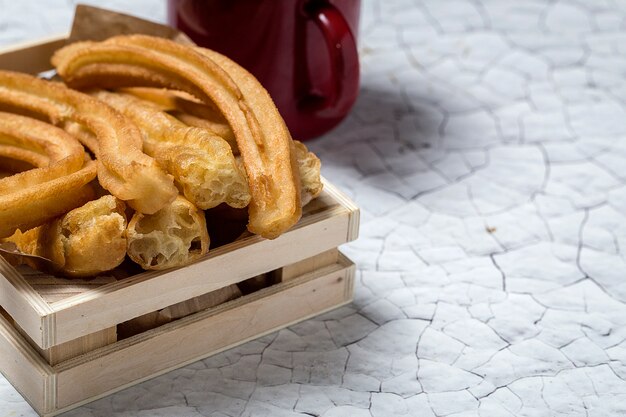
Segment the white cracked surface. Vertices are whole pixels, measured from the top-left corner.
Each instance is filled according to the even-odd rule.
[[[626,416],[626,140],[626,57],[626,5],[620,1],[410,0],[364,1],[361,26],[362,92],[353,112],[339,128],[310,145],[322,159],[324,175],[348,192],[363,209],[361,239],[343,248],[359,265],[355,298],[351,305],[188,366],[70,412],[68,416],[364,416]],[[74,1],[0,1],[0,44],[4,45],[68,29]],[[4,378],[0,377],[0,415],[34,416],[34,412]],[[108,7],[164,21],[164,1],[106,1]]]

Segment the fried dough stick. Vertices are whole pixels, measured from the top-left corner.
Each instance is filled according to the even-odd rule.
[[[208,252],[210,242],[205,220],[204,213],[182,196],[178,196],[173,202],[156,213],[149,215],[135,213],[129,223],[127,230],[128,245],[127,252],[130,258],[144,269],[153,270],[159,270],[181,266],[197,259]]]
[[[22,233],[18,231],[5,241],[13,242],[21,252],[50,259],[50,264],[30,258],[24,261],[38,270],[45,270],[73,277],[84,277],[93,276],[117,267],[125,258],[127,245],[126,236],[126,227],[125,204],[111,195],[106,195],[97,200],[91,201],[46,224]]]
[[[201,127],[224,139],[230,144],[234,154],[239,154],[234,134],[227,121],[217,108],[211,103],[203,103],[195,99],[191,95],[180,92],[175,92],[170,90],[155,88],[136,87],[132,88],[122,88],[117,91],[132,95],[155,104],[163,111],[167,112],[182,122],[190,126]]]
[[[249,205],[250,197],[246,178],[239,169],[229,145],[221,138],[211,134],[204,129],[189,127],[161,110],[151,103],[129,95],[99,90],[92,92],[93,96],[105,102],[132,120],[143,133],[143,148],[146,153],[156,159],[175,179],[182,189],[185,197],[201,209],[208,209],[224,203],[236,208],[241,208]]]
[[[119,91],[130,94],[142,99],[149,101],[178,119],[186,125],[206,129],[214,132],[225,139],[231,146],[234,155],[240,154],[232,131],[219,112],[215,107],[197,101],[184,96],[179,92],[163,89],[135,87],[137,88],[124,88]],[[316,155],[309,151],[303,143],[294,140],[297,161],[301,182],[301,198],[303,206],[319,195],[323,189],[320,170],[321,164]]]
[[[3,154],[19,161],[27,161],[39,167],[0,179],[0,238],[10,236],[18,229],[25,230],[38,226],[70,210],[83,204],[93,198],[93,191],[88,184],[96,177],[96,165],[94,161],[86,161],[83,147],[72,137],[60,129],[37,120],[0,111],[0,148]]]
[[[295,224],[301,216],[300,187],[294,146],[286,126],[268,93],[253,76],[228,58],[209,50],[182,45],[169,40],[140,35],[114,37],[102,42],[80,42],[69,45],[57,51],[51,59],[60,75],[68,85],[77,88],[95,87],[112,88],[139,86],[162,87],[185,91],[207,103],[213,101],[232,128],[246,169],[252,198],[249,208],[249,231],[270,238],[275,238]]]
[[[97,139],[98,178],[103,187],[138,211],[148,213],[154,213],[174,199],[178,192],[173,183],[173,178],[162,170],[153,158],[146,155],[141,151],[142,141],[140,132],[129,120],[108,106],[86,95],[69,89],[61,84],[38,79],[29,75],[5,71],[0,71],[0,108],[9,109],[41,118],[61,127],[78,124],[83,125],[91,131]]]

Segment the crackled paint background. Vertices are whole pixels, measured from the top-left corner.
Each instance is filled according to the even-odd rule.
[[[323,161],[324,175],[347,191],[362,207],[361,239],[343,249],[359,264],[354,304],[183,368],[73,411],[68,416],[427,416],[626,416],[626,79],[626,2],[619,0],[568,1],[462,0],[364,1],[361,32],[362,92],[352,115],[337,130],[310,144]],[[0,45],[68,30],[74,1],[0,1]],[[101,1],[111,7],[163,22],[165,18],[164,1]],[[0,415],[35,415],[15,390],[0,375]]]

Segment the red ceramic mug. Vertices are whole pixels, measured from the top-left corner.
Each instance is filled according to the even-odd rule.
[[[294,139],[304,140],[318,136],[333,128],[347,115],[358,95],[359,81],[359,65],[356,41],[361,0],[168,0],[168,19],[170,24],[186,33],[199,45],[215,50],[231,58],[254,74],[269,92],[286,122]]]

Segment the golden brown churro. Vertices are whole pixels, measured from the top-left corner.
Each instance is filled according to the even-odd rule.
[[[234,134],[227,121],[217,108],[211,103],[203,103],[194,98],[190,95],[182,92],[156,88],[134,87],[136,88],[124,88],[119,90],[119,92],[127,93],[155,104],[163,111],[167,112],[185,124],[191,126],[203,128],[226,140],[231,145],[234,154],[239,154]]]
[[[7,113],[0,112],[0,143],[5,149],[4,155],[19,160],[29,162],[39,167],[0,179],[0,238],[12,235],[17,229],[24,230],[30,229],[83,204],[93,197],[93,192],[88,183],[96,177],[96,165],[94,161],[86,161],[83,147],[72,137],[58,128],[30,118]]]
[[[249,230],[268,238],[275,238],[295,224],[301,216],[300,184],[294,146],[286,126],[268,93],[252,75],[228,58],[209,50],[181,45],[169,40],[139,35],[113,37],[103,42],[80,42],[69,45],[57,51],[53,57],[53,63],[61,77],[71,86],[77,88],[93,87],[112,88],[135,86],[165,87],[188,92],[206,103],[214,103],[229,123],[235,135],[247,174],[252,198],[249,208]]]
[[[37,226],[53,218],[85,203],[93,198],[93,191],[87,184],[96,177],[96,165],[94,161],[90,161],[82,168],[74,173],[23,189],[14,191],[0,196],[0,237],[10,236],[16,229],[27,230]]]
[[[97,139],[98,178],[103,187],[138,211],[153,214],[176,197],[177,190],[173,183],[173,178],[161,170],[156,161],[141,151],[142,141],[140,131],[123,116],[108,106],[86,95],[69,89],[61,84],[42,80],[28,75],[5,71],[0,71],[0,109],[6,109],[37,116],[61,127],[78,123],[89,129]]]
[[[210,130],[222,137],[230,144],[234,155],[240,154],[232,131],[219,112],[214,106],[209,106],[184,96],[183,93],[162,89],[137,87],[121,89],[121,92],[128,93],[154,104],[178,119],[186,125]],[[321,165],[317,156],[308,150],[304,144],[294,139],[294,142],[301,183],[301,198],[303,206],[319,195],[323,188],[320,171]]]
[[[4,155],[19,160],[31,163],[40,168],[17,174],[0,182],[0,193],[15,189],[26,188],[31,185],[36,185],[48,180],[58,178],[76,171],[82,167],[84,160],[84,149],[75,139],[63,131],[55,127],[33,119],[12,114],[0,112],[0,145],[4,150]]]
[[[172,204],[151,215],[135,213],[129,223],[127,230],[128,246],[127,251],[130,258],[144,269],[153,269],[157,270],[180,266],[193,261],[208,252],[210,242],[205,220],[204,213],[182,196],[178,196]]]
[[[79,277],[92,276],[115,268],[124,260],[126,253],[126,220],[124,203],[112,196],[106,195],[97,200],[91,201],[46,224],[30,230],[24,233],[18,232],[5,240],[15,243],[20,251],[27,254],[40,256],[48,259],[52,262],[45,265],[35,259],[28,259],[27,263],[38,269],[47,269],[50,264],[53,272],[61,272],[68,276]]]
[[[189,127],[171,116],[161,111],[151,103],[123,93],[113,93],[100,90],[92,93],[93,96],[105,102],[132,120],[143,133],[143,148],[146,153],[156,159],[176,180],[187,199],[202,209],[208,209],[224,203],[236,208],[241,208],[249,205],[250,197],[246,177],[239,169],[229,145],[221,138],[210,133],[204,129]]]

